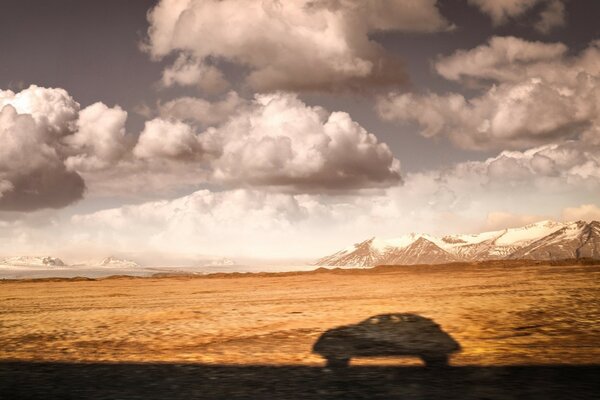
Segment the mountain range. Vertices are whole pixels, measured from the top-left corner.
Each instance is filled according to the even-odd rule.
[[[8,257],[0,258],[0,267],[8,267],[45,268],[82,267],[100,267],[123,268],[137,268],[141,266],[135,262],[130,260],[117,258],[112,256],[107,257],[100,261],[92,261],[80,264],[75,264],[71,265],[66,263],[58,257],[46,256],[14,256]]]
[[[562,259],[595,258],[600,260],[600,221],[591,221],[558,222],[547,220],[520,227],[475,234],[459,234],[440,237],[424,234],[413,233],[393,239],[381,239],[374,237],[317,260],[315,265],[326,266],[369,267],[385,264],[407,265],[422,264],[437,264],[464,261],[476,261],[508,259],[555,260]]]

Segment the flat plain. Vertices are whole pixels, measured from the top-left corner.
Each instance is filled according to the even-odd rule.
[[[434,320],[462,346],[462,351],[451,358],[453,366],[469,366],[597,364],[600,360],[600,265],[538,265],[491,263],[491,264],[390,267],[368,270],[248,275],[220,275],[209,277],[116,278],[93,280],[59,280],[1,281],[0,289],[0,361],[194,363],[209,365],[323,365],[323,359],[311,351],[314,343],[325,331],[342,325],[355,324],[372,316],[387,313],[414,313]],[[351,365],[420,365],[420,359],[407,357],[398,359],[353,359]]]

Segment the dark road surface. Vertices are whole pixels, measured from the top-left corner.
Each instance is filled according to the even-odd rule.
[[[184,399],[490,399],[600,399],[600,365],[582,366],[559,366],[453,367],[434,369],[420,367],[388,367],[356,366],[333,371],[319,367],[299,366],[228,366],[193,364],[113,364],[0,362],[0,399]]]

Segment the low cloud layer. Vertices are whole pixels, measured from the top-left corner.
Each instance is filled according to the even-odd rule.
[[[562,215],[563,220],[570,220],[574,221],[578,220],[591,221],[600,221],[600,207],[594,204],[583,204],[577,207],[568,207],[563,210]]]
[[[491,39],[488,45],[484,45],[468,51],[459,51],[448,57],[440,59],[435,66],[438,72],[446,78],[468,84],[476,81],[481,93],[470,98],[458,93],[440,94],[392,93],[378,102],[378,111],[384,119],[404,122],[415,121],[423,128],[421,132],[425,137],[446,136],[459,147],[477,150],[504,149],[524,149],[562,140],[579,139],[597,144],[600,136],[600,49],[596,41],[574,58],[566,55],[566,47],[561,44],[548,44],[509,37]]]
[[[162,81],[166,85],[195,85],[209,92],[225,89],[229,85],[220,66],[222,62],[232,63],[248,71],[244,82],[256,91],[362,89],[369,87],[387,87],[405,83],[407,79],[400,62],[368,37],[370,33],[385,31],[434,32],[449,29],[450,25],[439,13],[435,0],[424,0],[408,2],[400,0],[318,0],[245,2],[236,0],[217,1],[177,0],[163,0],[147,14],[150,25],[145,49],[155,58],[162,58],[172,53],[180,54],[173,65],[164,70]]]
[[[317,257],[373,235],[392,237],[412,231],[440,234],[498,229],[525,224],[548,218],[569,220],[595,218],[597,207],[592,205],[572,207],[573,204],[583,204],[600,193],[600,148],[588,148],[577,143],[550,145],[522,152],[504,152],[485,161],[458,163],[447,168],[407,174],[404,185],[391,187],[367,196],[360,195],[330,196],[323,194],[296,194],[247,189],[216,191],[202,190],[171,200],[154,201],[75,216],[65,223],[82,233],[81,242],[122,250],[159,248],[165,253],[222,255],[254,258],[271,257],[306,258]]]

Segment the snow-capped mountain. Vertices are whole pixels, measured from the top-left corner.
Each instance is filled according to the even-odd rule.
[[[474,234],[460,234],[441,237],[414,233],[394,239],[385,240],[377,238],[370,239],[318,260],[315,265],[369,267],[381,264],[435,264],[459,261],[477,261],[497,259],[557,259],[590,257],[600,259],[600,223],[596,221],[588,223],[582,221],[562,223],[554,221],[543,221],[521,227]]]
[[[419,260],[419,263],[430,264],[446,263],[451,262],[458,261],[459,257],[443,249],[432,241],[422,236],[421,236],[408,246],[400,248],[394,247],[387,249],[383,256],[383,258],[387,264],[398,264],[400,265],[413,264],[415,260]]]
[[[61,267],[66,265],[60,258],[48,256],[14,256],[0,259],[0,265],[8,266],[29,267]]]
[[[377,243],[375,237],[355,245],[349,248],[347,248],[329,256],[324,257],[317,261],[316,265],[328,265],[347,266],[368,267],[374,265],[381,259],[386,246],[385,242],[377,241]]]
[[[141,266],[139,264],[131,260],[117,258],[117,257],[110,256],[103,259],[98,265],[102,267],[121,268],[136,268]]]

